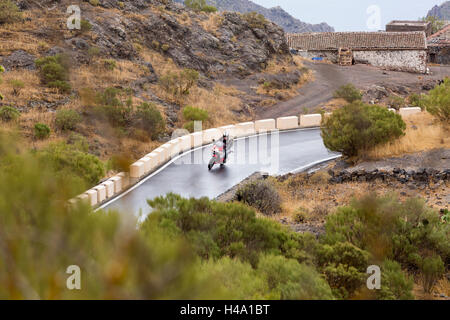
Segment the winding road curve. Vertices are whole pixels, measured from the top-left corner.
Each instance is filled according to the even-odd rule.
[[[233,152],[230,156],[229,163],[223,168],[216,166],[212,171],[208,171],[206,163],[202,164],[189,164],[202,157],[207,161],[210,159],[211,145],[205,146],[183,154],[161,168],[143,180],[123,194],[100,207],[107,210],[116,209],[122,212],[145,213],[150,211],[147,200],[172,192],[185,197],[205,197],[214,198],[231,188],[256,171],[262,171],[277,175],[300,171],[319,163],[339,157],[339,154],[327,150],[320,135],[320,129],[314,128],[279,132],[280,135],[254,136],[238,139],[234,142]],[[272,159],[271,164],[266,163],[268,158]],[[266,144],[268,148],[263,148]]]

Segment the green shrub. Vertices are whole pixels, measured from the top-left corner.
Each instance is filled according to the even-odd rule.
[[[186,106],[183,110],[183,116],[185,120],[190,121],[207,121],[209,117],[208,112],[205,110],[198,108],[190,106]]]
[[[185,6],[194,10],[195,11],[201,11],[210,13],[212,12],[216,12],[217,10],[217,8],[213,6],[208,5],[206,2],[206,0],[185,0],[184,2]]]
[[[92,25],[88,20],[82,19],[81,18],[80,25],[80,31],[83,33],[88,32],[92,29]]]
[[[0,67],[0,73],[6,72],[5,71],[5,70],[3,66],[1,64]]]
[[[67,82],[69,78],[70,60],[68,56],[64,54],[57,54],[57,55],[48,57],[44,57],[36,60],[35,63],[39,70],[40,76],[43,83],[49,87],[56,88],[62,93],[69,93],[71,89],[70,84]]]
[[[253,207],[262,213],[266,215],[272,215],[281,212],[281,198],[277,191],[268,181],[262,180],[257,181],[248,183],[238,189],[235,196],[237,200],[246,204]]]
[[[139,127],[146,131],[152,139],[156,139],[164,132],[165,128],[165,123],[163,118],[160,112],[157,107],[153,104],[143,103],[142,105],[138,106],[135,115],[137,122]]]
[[[167,44],[163,44],[161,47],[161,49],[165,52],[167,52],[170,48],[171,47]]]
[[[69,145],[63,142],[59,143],[53,143],[39,153],[40,158],[50,165],[57,172],[63,175],[67,174],[67,172],[78,177],[88,185],[93,186],[99,182],[101,178],[103,178],[105,174],[105,169],[103,163],[95,156],[78,149],[75,145]]]
[[[196,85],[199,78],[199,74],[196,70],[190,69],[185,69],[180,72],[171,72],[159,78],[159,82],[162,88],[168,93],[175,97],[179,97],[184,95],[188,95],[191,88]]]
[[[49,137],[50,135],[50,128],[45,124],[40,123],[36,123],[34,127],[34,134],[37,139],[45,139]]]
[[[10,0],[0,0],[0,24],[11,23],[17,22],[21,20],[22,18],[22,13],[14,2]]]
[[[421,95],[414,93],[408,97],[408,98],[410,105],[414,107],[419,107],[423,109],[424,108],[422,98],[423,98],[422,95]]]
[[[20,116],[20,112],[15,108],[8,106],[2,106],[4,107],[0,107],[0,119],[4,122],[8,122],[17,120]]]
[[[445,271],[445,267],[443,262],[440,256],[436,255],[430,257],[425,257],[421,262],[421,266],[420,266],[422,274],[422,284],[425,292],[431,293],[433,288],[439,279],[441,279]]]
[[[334,93],[334,97],[337,98],[341,98],[345,100],[350,103],[352,103],[356,101],[360,101],[362,98],[362,92],[355,88],[356,87],[352,84],[342,85],[338,90],[337,89]]]
[[[101,52],[100,48],[92,46],[88,50],[88,55],[90,60],[91,60],[96,57],[100,56]]]
[[[287,259],[282,256],[267,255],[261,257],[259,262],[257,271],[261,273],[266,280],[270,290],[274,290],[278,294],[280,299],[285,300],[303,300],[334,299],[330,288],[326,281],[312,268],[298,262],[292,259]]]
[[[48,83],[48,87],[57,89],[59,93],[70,93],[72,89],[71,85],[68,82],[59,80],[55,80]]]
[[[268,22],[264,16],[265,15],[260,14],[256,12],[251,12],[243,14],[244,21],[245,19],[251,28],[255,28],[264,29]]]
[[[389,97],[389,103],[390,107],[396,110],[398,110],[406,106],[406,102],[405,99],[399,96],[394,96],[396,95]]]
[[[132,121],[133,117],[132,106],[124,105],[119,98],[120,90],[112,87],[106,89],[102,92],[98,93],[96,100],[96,107],[94,108],[94,112],[99,118],[107,120],[111,125],[122,128],[130,125]]]
[[[376,290],[376,295],[377,299],[382,300],[413,300],[414,298],[412,292],[414,281],[408,278],[402,270],[400,264],[394,261],[390,260],[385,260],[381,268],[381,288],[378,290]]]
[[[368,265],[369,253],[366,251],[362,250],[348,242],[339,242],[333,245],[322,245],[317,251],[317,256],[318,264],[325,276],[330,286],[334,291],[336,296],[346,299],[350,297],[365,283],[366,275],[366,269]]]
[[[177,195],[170,194],[165,197],[160,197],[148,202],[153,209],[152,213],[144,223],[143,228],[162,227],[167,235],[184,235],[189,241],[197,254],[204,259],[216,259],[227,256],[249,262],[256,268],[260,253],[282,254],[287,258],[295,259],[300,262],[311,261],[304,249],[307,243],[315,240],[307,235],[296,234],[285,229],[277,223],[266,219],[259,219],[253,210],[241,204],[235,203],[219,203],[206,198],[198,199],[184,199]]]
[[[55,126],[59,129],[63,131],[68,130],[73,130],[75,129],[77,124],[81,121],[81,117],[80,116],[75,110],[67,109],[61,109],[56,112],[55,122]]]
[[[89,3],[93,6],[98,6],[100,4],[99,0],[88,0]]]
[[[110,70],[111,71],[112,71],[117,68],[117,64],[115,60],[111,59],[107,59],[103,61],[103,63],[106,69]]]
[[[423,104],[428,112],[435,116],[442,121],[446,123],[450,123],[450,78],[445,78],[443,83],[431,90],[428,95],[425,95],[423,99]]]
[[[387,109],[379,106],[372,106],[359,103],[353,103],[335,111],[332,115],[324,119],[321,131],[325,146],[331,150],[341,152],[347,156],[356,156],[361,152],[377,145],[386,143],[403,135],[406,125],[400,115],[391,112]]]
[[[23,81],[17,79],[13,79],[12,81],[11,79],[9,83],[13,89],[13,95],[19,96],[21,90],[25,87],[25,85]]]

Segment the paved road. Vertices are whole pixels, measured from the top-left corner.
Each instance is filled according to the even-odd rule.
[[[105,205],[105,209],[118,209],[123,212],[131,212],[138,214],[141,210],[145,215],[149,210],[146,200],[172,192],[179,194],[185,197],[206,197],[214,198],[226,191],[256,171],[264,171],[273,174],[282,174],[298,170],[315,163],[336,157],[338,154],[327,150],[324,145],[318,129],[301,130],[280,132],[278,136],[274,135],[245,138],[235,141],[229,163],[224,167],[215,167],[210,173],[207,169],[207,162],[210,158],[211,146],[200,148],[183,155],[167,166],[145,180],[139,185],[113,202]],[[202,157],[205,159],[203,164],[199,161]]]
[[[430,75],[417,74],[405,72],[387,71],[382,70],[373,66],[360,64],[351,66],[343,66],[318,62],[317,63],[306,61],[303,64],[314,72],[314,81],[307,83],[299,89],[299,95],[287,101],[257,111],[257,119],[273,118],[300,114],[305,108],[309,109],[314,108],[332,99],[334,91],[343,85],[351,83],[362,90],[366,89],[373,85],[400,85],[413,88],[419,88],[425,83],[430,80],[439,80],[450,75],[450,66],[432,66]]]

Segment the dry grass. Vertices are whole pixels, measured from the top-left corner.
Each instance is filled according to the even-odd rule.
[[[2,81],[0,83],[0,92],[2,92],[5,98],[4,103],[9,104],[16,106],[26,106],[30,100],[37,100],[47,96],[52,90],[47,88],[42,88],[40,85],[40,79],[35,71],[23,70],[18,71],[12,71],[4,73],[1,77]],[[24,86],[20,91],[18,95],[13,94],[13,87],[11,83],[14,80],[19,80],[23,82]]]
[[[215,34],[222,23],[223,21],[223,17],[221,13],[217,12],[216,13],[212,13],[208,14],[208,18],[209,19],[200,21],[200,25],[207,31],[213,34]]]
[[[184,105],[191,105],[208,111],[209,117],[208,126],[215,127],[223,125],[227,125],[234,122],[248,120],[237,116],[232,112],[239,112],[242,108],[242,103],[239,97],[241,92],[234,88],[225,86],[217,83],[212,91],[197,87],[191,90],[191,91],[184,101]]]
[[[397,140],[382,146],[378,146],[367,152],[366,157],[373,159],[378,159],[393,156],[397,156],[408,153],[412,153],[440,148],[450,148],[450,128],[449,126],[439,122],[431,115],[425,112],[416,115],[412,115],[404,119],[407,125],[406,135]]]
[[[164,75],[170,72],[176,72],[181,70],[173,61],[172,59],[164,56],[160,53],[147,48],[143,48],[140,54],[144,61],[151,63],[157,75],[160,76]]]

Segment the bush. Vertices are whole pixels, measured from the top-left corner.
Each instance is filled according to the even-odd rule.
[[[337,90],[334,93],[334,97],[337,98],[341,98],[345,100],[350,103],[357,102],[355,101],[360,101],[362,98],[362,94],[358,89],[357,90],[353,84],[348,84],[343,86],[342,86]]]
[[[199,78],[199,73],[192,69],[185,69],[179,73],[173,72],[169,73],[159,78],[159,82],[162,88],[168,93],[177,98],[178,98],[184,95],[188,95],[191,88],[196,85]]]
[[[410,105],[414,107],[419,107],[423,109],[424,108],[422,99],[422,95],[421,95],[414,93],[408,97],[408,98]]]
[[[20,116],[20,112],[15,108],[8,106],[2,106],[4,107],[0,107],[0,119],[4,122],[8,122],[17,120]]]
[[[56,88],[63,93],[68,93],[71,89],[70,85],[67,81],[69,77],[69,69],[70,65],[69,56],[62,54],[58,54],[58,55],[36,59],[35,63],[39,70],[41,79],[43,83],[49,87]]]
[[[67,109],[61,109],[56,112],[55,125],[57,128],[63,131],[68,130],[74,130],[77,124],[81,121],[81,117],[80,116],[75,110]]]
[[[157,139],[165,130],[165,122],[160,112],[157,107],[153,104],[143,103],[142,105],[138,106],[135,115],[139,127],[146,131],[152,139]]]
[[[114,71],[112,70],[116,69],[117,65],[116,61],[112,59],[107,59],[103,61],[103,63],[106,69],[110,70],[108,71]]]
[[[320,247],[317,252],[317,256],[318,264],[325,276],[330,286],[334,291],[336,296],[346,299],[350,297],[365,283],[366,275],[366,269],[368,265],[369,253],[366,251],[362,250],[348,242],[339,242],[333,245],[324,245]]]
[[[390,107],[396,110],[398,110],[406,106],[406,102],[405,99],[399,96],[391,96],[389,99],[389,103]]]
[[[9,83],[13,89],[13,95],[19,96],[21,90],[23,89],[25,85],[23,81],[17,79],[13,79],[12,81],[11,79]]]
[[[105,169],[103,163],[95,156],[78,149],[76,145],[69,145],[63,142],[61,143],[55,143],[50,145],[45,149],[39,152],[39,156],[43,161],[51,166],[53,170],[64,176],[65,175],[73,175],[78,177],[89,186],[95,186],[105,174]]]
[[[89,3],[93,6],[98,6],[100,4],[99,0],[88,0]]]
[[[446,123],[450,123],[450,78],[447,77],[442,84],[437,86],[429,92],[429,94],[424,96],[423,100],[423,104],[428,112],[435,116],[442,121]]]
[[[260,14],[256,12],[248,12],[250,13],[245,13],[243,16],[244,20],[246,20],[248,24],[249,24],[251,28],[255,28],[264,29],[268,22],[264,16],[265,15]]]
[[[50,128],[45,124],[40,123],[36,123],[34,127],[34,134],[37,139],[45,139],[49,137],[50,135]]]
[[[262,273],[268,284],[270,290],[274,290],[278,294],[280,299],[285,300],[299,300],[334,299],[330,287],[324,279],[312,268],[298,262],[292,259],[287,259],[282,256],[267,255],[260,258],[257,271]]]
[[[410,279],[402,272],[400,264],[394,261],[390,260],[385,260],[381,268],[381,288],[378,290],[376,290],[376,295],[377,299],[382,300],[413,300],[414,298],[412,292],[414,281]]]
[[[190,106],[186,106],[183,110],[183,116],[185,120],[190,121],[205,121],[207,120],[209,116],[207,111],[202,109]]]
[[[185,0],[184,2],[185,6],[194,10],[195,11],[201,11],[210,13],[212,12],[216,12],[217,10],[218,9],[213,6],[211,6],[206,3],[206,0]]]
[[[0,24],[11,23],[17,22],[21,20],[22,18],[22,13],[14,2],[10,0],[0,0]]]
[[[80,31],[83,33],[88,32],[92,29],[92,25],[88,20],[82,19],[81,18],[80,25]]]
[[[96,105],[97,105],[94,109],[94,113],[99,117],[105,119],[113,126],[121,127],[125,127],[130,125],[133,119],[133,113],[132,107],[128,105],[124,105],[118,97],[120,90],[112,87],[106,89],[102,92],[97,95],[96,100]]]
[[[356,156],[361,152],[377,145],[386,143],[403,135],[406,125],[400,115],[391,112],[387,109],[379,106],[372,106],[359,103],[352,103],[337,110],[330,116],[324,119],[322,126],[321,133],[326,147],[334,151],[342,152],[345,156]]]
[[[281,212],[281,198],[278,193],[276,189],[267,181],[258,180],[258,181],[248,183],[238,189],[235,196],[237,200],[246,204],[253,207],[262,213],[266,215],[272,215]]]
[[[433,256],[424,258],[421,263],[422,279],[422,284],[425,292],[431,293],[433,288],[439,279],[441,279],[445,271],[444,263],[440,256],[435,255]]]

